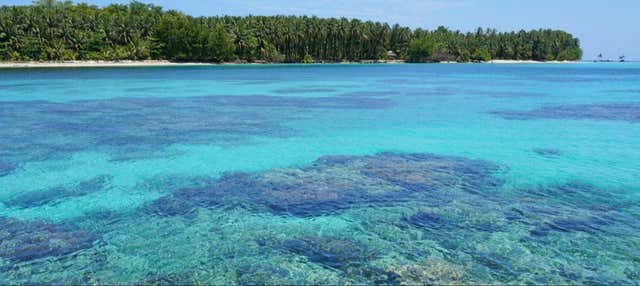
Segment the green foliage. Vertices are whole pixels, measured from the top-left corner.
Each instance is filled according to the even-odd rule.
[[[308,64],[314,63],[314,61],[313,57],[309,54],[305,54],[304,58],[303,59],[303,63]]]
[[[473,53],[471,57],[471,60],[481,62],[486,62],[492,60],[491,55],[487,49],[485,48],[480,48]]]
[[[582,50],[579,48],[575,47],[571,47],[563,50],[559,52],[557,57],[556,60],[561,61],[569,61],[582,58]]]
[[[260,59],[269,62],[276,63],[280,63],[286,61],[286,57],[280,53],[274,45],[266,42],[264,42],[260,48],[258,50],[258,55]]]
[[[210,35],[208,41],[207,47],[209,51],[211,60],[217,62],[226,62],[232,60],[234,57],[234,53],[235,47],[233,39],[231,36],[222,25],[218,25]]]
[[[583,56],[578,39],[563,31],[551,30],[539,30],[499,33],[492,29],[479,29],[474,32],[464,33],[440,27],[433,31],[403,27],[397,24],[391,26],[385,23],[342,18],[323,19],[304,16],[192,17],[176,11],[163,11],[160,7],[134,1],[127,5],[113,4],[102,8],[85,4],[73,4],[69,1],[37,0],[31,6],[0,6],[0,60],[123,60],[164,59],[178,61],[224,62],[237,59],[250,62],[257,60],[275,62],[339,61],[346,60],[353,61],[385,59],[387,51],[394,51],[398,58],[416,62],[441,61],[462,61],[493,59],[548,60],[578,60]]]
[[[411,62],[423,62],[430,61],[435,49],[435,43],[429,38],[424,37],[422,38],[415,39],[410,42],[408,50],[408,60]]]

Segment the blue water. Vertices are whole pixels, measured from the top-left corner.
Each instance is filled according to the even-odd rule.
[[[0,284],[27,283],[89,284],[416,284],[534,283],[543,284],[640,284],[640,64],[581,64],[481,65],[307,65],[0,70]]]

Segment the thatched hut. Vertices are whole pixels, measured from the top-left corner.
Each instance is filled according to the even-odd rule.
[[[386,54],[386,59],[389,60],[396,60],[398,59],[398,55],[393,51],[389,50]]]

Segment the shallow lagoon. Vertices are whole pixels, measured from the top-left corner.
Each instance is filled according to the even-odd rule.
[[[137,283],[294,284],[379,283],[383,284],[452,283],[636,284],[640,279],[640,97],[640,64],[480,65],[310,65],[0,70],[0,283]]]

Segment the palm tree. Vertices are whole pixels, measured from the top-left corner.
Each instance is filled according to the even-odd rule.
[[[47,8],[51,8],[55,6],[55,5],[59,3],[55,0],[37,0],[33,2],[35,3],[34,4],[39,6],[43,6]]]

